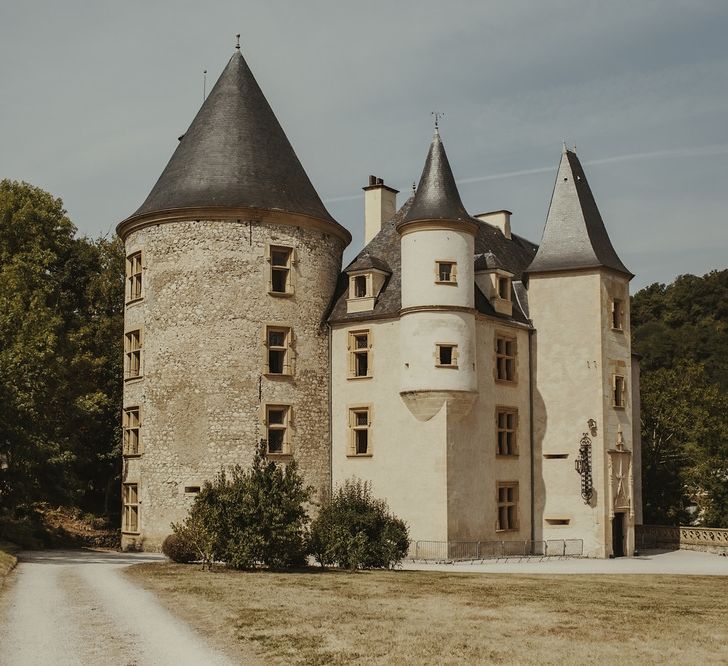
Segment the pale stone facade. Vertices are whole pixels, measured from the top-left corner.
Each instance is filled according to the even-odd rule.
[[[397,211],[395,190],[373,176],[365,190],[365,248],[342,274],[341,256],[351,237],[325,210],[240,54],[236,53],[185,135],[172,159],[142,207],[118,226],[128,254],[125,332],[123,546],[157,550],[173,522],[182,520],[201,485],[223,468],[248,463],[260,441],[280,461],[295,459],[319,498],[350,477],[363,479],[408,523],[413,540],[444,542],[519,541],[535,544],[564,538],[581,541],[586,555],[632,554],[635,524],[640,518],[638,429],[638,368],[629,351],[629,274],[614,253],[576,156],[565,149],[541,248],[512,233],[509,210],[470,216],[462,205],[439,134],[435,134],[417,192]],[[588,455],[579,452],[588,436]]]

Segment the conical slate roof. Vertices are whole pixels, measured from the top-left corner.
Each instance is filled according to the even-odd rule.
[[[131,217],[169,210],[199,207],[247,207],[296,213],[334,222],[321,201],[240,51],[236,50],[188,129],[154,187],[142,205]]]
[[[462,221],[472,226],[472,219],[463,206],[447,156],[438,130],[436,130],[430,146],[425,164],[413,202],[407,213],[397,226],[401,227],[415,221],[434,220]]]
[[[610,268],[630,277],[634,277],[620,260],[612,245],[582,167],[575,153],[564,147],[540,247],[526,272],[528,273],[602,267]]]

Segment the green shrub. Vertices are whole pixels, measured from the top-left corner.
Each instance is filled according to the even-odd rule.
[[[184,533],[175,532],[167,536],[164,540],[162,546],[162,553],[174,562],[181,563],[189,563],[195,560],[197,555],[196,550],[186,537]]]
[[[262,564],[273,568],[284,568],[305,564],[308,517],[304,506],[311,498],[312,490],[304,486],[295,461],[280,465],[266,458],[264,445],[260,445],[249,470],[236,465],[229,472],[221,471],[213,482],[206,482],[197,496],[187,519],[181,525],[172,525],[176,533],[185,535],[188,541],[194,544],[204,562],[222,561],[232,568],[243,569]]]
[[[322,506],[318,516],[311,524],[310,551],[323,567],[333,564],[353,570],[361,568],[390,568],[399,563],[406,554],[409,546],[408,528],[403,521],[392,515],[386,502],[373,497],[370,483],[356,479],[345,481]]]

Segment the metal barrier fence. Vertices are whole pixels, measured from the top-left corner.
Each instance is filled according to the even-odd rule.
[[[411,541],[408,556],[411,560],[454,561],[497,559],[519,557],[579,557],[583,555],[583,541],[579,539],[565,539],[563,540],[543,540],[533,541],[529,540],[507,541]]]

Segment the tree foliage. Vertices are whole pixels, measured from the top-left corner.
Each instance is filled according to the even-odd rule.
[[[117,507],[120,432],[122,336],[123,332],[123,250],[120,241],[79,239],[60,199],[26,183],[4,180],[0,182],[0,304],[0,506],[12,507],[24,502],[47,501],[72,504],[97,513]]]
[[[679,276],[671,285],[654,284],[635,294],[632,304],[633,349],[641,355],[642,380],[641,384],[644,518],[647,523],[672,524],[696,521],[714,527],[728,527],[728,270],[710,272],[702,278],[690,275]]]
[[[390,568],[399,563],[406,554],[409,547],[408,529],[403,521],[392,515],[386,502],[373,496],[370,483],[356,479],[346,480],[322,506],[311,527],[311,552],[323,567],[332,564],[352,570],[363,568]]]
[[[219,560],[236,569],[250,568],[260,564],[275,568],[298,566],[305,564],[308,516],[304,505],[312,498],[312,489],[305,486],[294,461],[282,465],[265,458],[265,446],[261,445],[256,452],[252,465],[248,470],[236,465],[230,472],[220,471],[214,481],[206,482],[197,496],[187,519],[181,524],[172,526],[175,533],[194,546],[204,563]]]

